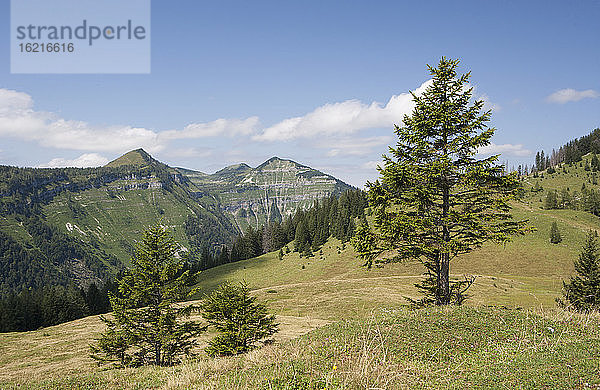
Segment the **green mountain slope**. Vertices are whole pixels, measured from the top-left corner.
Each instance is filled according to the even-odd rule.
[[[233,165],[211,174],[180,168],[173,168],[161,163],[140,149],[126,154],[102,168],[86,169],[43,169],[0,167],[0,293],[51,283],[85,282],[104,279],[128,263],[136,241],[145,227],[159,220],[170,227],[184,252],[198,250],[205,245],[214,248],[228,242],[249,224],[256,226],[292,213],[298,207],[309,207],[315,199],[342,192],[351,187],[330,176],[289,160],[273,158],[255,168],[242,164]],[[538,230],[501,249],[491,244],[455,262],[454,271],[513,278],[531,278],[522,283],[526,291],[544,291],[544,304],[551,304],[560,291],[561,280],[571,274],[573,261],[588,229],[600,230],[600,219],[588,211],[582,197],[582,189],[600,191],[599,173],[589,168],[593,155],[586,155],[581,162],[557,166],[554,173],[547,171],[523,177],[525,189],[523,198],[514,204],[515,217],[528,219]],[[571,209],[545,209],[544,203],[548,193],[555,190],[559,193],[568,190],[575,206]],[[557,222],[563,238],[560,244],[549,244],[549,230],[553,221]],[[290,270],[264,272],[278,279]],[[322,270],[322,275],[347,267],[338,265]],[[416,277],[421,270],[412,269],[400,274]],[[257,276],[248,277],[255,283],[261,278]],[[310,280],[316,277],[303,271]]]
[[[588,229],[600,229],[600,219],[586,210],[542,209],[547,191],[569,186],[593,185],[591,175],[584,174],[585,158],[582,172],[573,167],[573,177],[565,173],[525,177],[525,197],[513,203],[513,216],[528,219],[537,230],[504,246],[489,244],[452,262],[451,272],[455,278],[467,273],[478,276],[465,307],[410,311],[399,306],[406,303],[405,296],[417,298],[413,284],[422,277],[423,267],[415,261],[366,270],[351,247],[331,238],[313,258],[300,257],[298,253],[286,253],[280,261],[276,251],[259,257],[216,267],[201,273],[198,286],[204,294],[225,281],[245,281],[260,300],[266,302],[282,324],[282,333],[275,344],[246,356],[222,359],[217,362],[203,357],[176,369],[152,368],[118,370],[99,370],[87,356],[87,345],[102,329],[96,316],[34,332],[0,335],[0,345],[6,352],[0,362],[2,384],[35,388],[68,388],[75,383],[82,388],[136,388],[142,386],[153,388],[269,388],[283,388],[290,383],[318,387],[326,383],[342,388],[368,386],[406,387],[417,384],[421,387],[467,387],[477,384],[487,387],[524,387],[573,388],[585,382],[598,384],[593,358],[598,352],[598,316],[569,313],[556,309],[555,298],[561,296],[562,282],[573,274],[573,264]],[[560,244],[550,244],[548,232],[553,221],[558,223],[564,239]],[[48,377],[49,368],[61,369],[61,376]],[[19,345],[26,341],[33,352],[23,352]],[[59,358],[43,352],[51,348],[60,352]],[[531,191],[538,180],[545,193]],[[447,375],[439,376],[440,367],[447,371]],[[320,328],[296,339],[316,326]]]
[[[600,218],[585,209],[583,204],[575,209],[545,209],[544,204],[547,193],[569,188],[572,197],[582,203],[581,188],[585,183],[586,189],[600,191],[597,177],[600,173],[586,168],[593,156],[584,156],[582,162],[557,167],[554,174],[546,171],[523,177],[524,195],[512,203],[512,213],[515,219],[526,219],[535,231],[516,238],[504,246],[488,243],[473,252],[456,258],[451,265],[451,272],[456,279],[470,273],[478,277],[470,292],[472,296],[469,304],[493,304],[524,307],[556,307],[555,299],[562,295],[562,285],[574,272],[573,264],[589,230],[600,230]],[[256,290],[256,294],[280,308],[284,314],[304,316],[313,314],[322,318],[331,319],[367,314],[371,310],[386,304],[403,304],[405,295],[417,299],[417,292],[413,285],[425,270],[418,262],[388,265],[382,268],[364,269],[351,247],[331,239],[323,248],[323,254],[308,259],[296,253],[287,254],[279,261],[276,252],[255,258],[210,269],[200,275],[199,286],[204,293],[210,291],[220,283],[229,280],[246,282]],[[557,244],[550,243],[550,229],[553,222],[557,222],[563,240]],[[349,295],[357,302],[353,307],[347,304]]]
[[[591,164],[594,154],[588,154],[582,157],[581,161],[569,163],[562,163],[552,168],[524,177],[525,191],[525,199],[533,205],[535,204],[540,207],[545,207],[544,202],[548,192],[556,190],[560,198],[562,192],[567,190],[575,203],[574,208],[584,208],[586,205],[576,202],[582,200],[582,190],[589,190],[600,191],[600,172],[596,169],[592,169]]]
[[[227,167],[211,175],[193,171],[177,168],[179,172],[197,186],[209,192],[217,193],[224,209],[238,228],[243,231],[250,224],[255,227],[262,225],[271,220],[280,220],[287,215],[291,214],[299,207],[305,208],[310,207],[315,200],[334,195],[338,195],[352,187],[338,179],[311,168],[289,160],[273,157],[257,167],[252,168],[246,164],[238,164]]]
[[[352,188],[335,178],[291,161],[274,158],[255,168],[240,164],[226,168],[212,175],[190,170],[170,167],[154,159],[141,148],[129,152],[101,168],[34,169],[0,166],[0,239],[0,294],[48,284],[73,282],[80,285],[107,278],[129,262],[136,241],[146,227],[159,221],[170,228],[183,251],[197,253],[204,247],[217,252],[223,244],[230,244],[235,236],[251,223],[256,226],[294,212],[297,207],[309,207],[313,201]]]
[[[368,270],[362,267],[352,247],[332,238],[310,259],[291,251],[280,259],[276,252],[202,271],[197,282],[202,295],[225,281],[245,281],[260,300],[266,302],[282,324],[282,334],[275,344],[246,356],[214,360],[200,358],[175,369],[154,367],[122,370],[99,370],[87,356],[87,345],[102,329],[96,316],[33,332],[0,335],[0,347],[5,352],[0,361],[0,385],[36,388],[69,388],[73,386],[98,388],[286,388],[290,384],[302,388],[420,387],[430,388],[511,387],[576,388],[599,384],[595,357],[600,349],[597,313],[583,315],[557,310],[555,299],[562,294],[562,283],[574,273],[573,263],[589,230],[600,230],[600,218],[593,213],[594,191],[600,192],[600,172],[591,168],[593,155],[586,155],[579,161],[523,177],[524,195],[512,203],[514,218],[527,219],[536,230],[503,246],[490,243],[451,262],[451,275],[456,278],[468,273],[477,277],[464,308],[435,308],[413,311],[400,307],[408,297],[418,298],[414,284],[425,270],[418,261],[406,262]],[[273,159],[255,169],[241,163],[211,175],[189,170],[167,168],[150,176],[118,176],[107,184],[86,170],[88,181],[101,183],[96,187],[76,192],[62,191],[39,209],[52,226],[62,227],[70,219],[80,218],[86,228],[102,225],[96,232],[100,237],[106,223],[94,225],[105,208],[115,207],[113,211],[104,211],[114,220],[121,218],[151,219],[161,215],[160,208],[173,207],[169,214],[185,213],[179,197],[190,196],[204,200],[200,209],[222,211],[224,220],[234,217],[238,227],[252,220],[239,210],[252,211],[254,220],[268,219],[268,214],[258,206],[282,193],[289,197],[295,182],[304,180],[296,163]],[[33,252],[39,243],[23,213],[3,215],[14,227],[9,236]],[[133,164],[119,164],[115,169],[129,169],[133,165],[149,166],[155,163],[134,155],[126,158]],[[57,187],[45,178],[32,176],[23,193],[43,182],[49,190]],[[557,222],[563,239],[558,245],[550,243],[549,234],[552,223]],[[73,240],[93,247],[93,242],[71,225]],[[546,208],[546,197],[556,191],[559,198],[556,207]],[[190,242],[173,221],[172,226],[184,246]],[[0,193],[7,194],[13,181],[1,181]],[[114,192],[111,199],[90,191]],[[130,226],[123,220],[113,232]],[[60,370],[61,375],[48,376],[48,370]],[[288,342],[315,327],[322,328]],[[562,193],[568,192],[569,203],[562,202]],[[98,235],[76,225],[90,237]],[[158,177],[170,177],[167,187]],[[2,207],[19,207],[7,201]],[[23,341],[32,347],[25,350],[21,348]],[[108,203],[96,209],[89,205]],[[307,185],[318,189],[316,181]],[[90,210],[90,217],[80,215]]]
[[[1,253],[0,293],[49,284],[74,282],[81,285],[93,280],[104,279],[128,263],[135,243],[144,228],[159,221],[170,227],[185,252],[199,245],[217,246],[230,241],[238,231],[223,214],[215,197],[205,193],[194,186],[191,182],[171,168],[153,159],[141,149],[131,152],[112,162],[107,167],[88,169],[37,169],[6,167],[0,167],[0,205],[1,209],[0,230],[6,249]],[[200,228],[193,232],[185,231],[187,221],[192,221]]]

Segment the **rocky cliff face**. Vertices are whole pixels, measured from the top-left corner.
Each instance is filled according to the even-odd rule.
[[[100,168],[70,168],[48,169],[5,167],[0,165],[0,242],[6,245],[0,247],[0,292],[15,291],[39,285],[76,283],[82,285],[114,273],[129,262],[134,247],[144,229],[158,221],[170,228],[175,238],[186,251],[205,247],[215,250],[232,241],[235,236],[250,225],[257,227],[271,221],[277,221],[295,212],[299,207],[310,207],[315,200],[340,193],[352,187],[331,176],[289,160],[273,158],[255,168],[242,164],[231,166],[210,175],[195,171],[169,167],[139,149],[128,153]]]
[[[316,200],[333,195],[337,195],[352,187],[336,178],[290,160],[273,157],[254,169],[245,164],[238,164],[223,169],[211,175],[201,174],[197,172],[186,170],[178,170],[199,188],[218,195],[222,208],[232,219],[238,227],[243,230],[250,224],[256,227],[273,220],[278,220],[295,212],[298,207],[309,207]]]

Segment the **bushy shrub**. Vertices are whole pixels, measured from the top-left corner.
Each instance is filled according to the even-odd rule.
[[[206,351],[209,356],[227,356],[241,354],[256,348],[258,343],[277,332],[278,324],[275,324],[275,315],[269,315],[265,305],[257,302],[255,297],[250,296],[248,286],[242,283],[238,284],[225,283],[217,288],[212,294],[205,296],[202,302],[203,317],[220,333],[210,341]]]

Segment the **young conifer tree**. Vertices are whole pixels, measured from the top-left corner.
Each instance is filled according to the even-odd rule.
[[[547,209],[557,209],[558,207],[558,195],[556,190],[549,190],[546,196],[544,203],[544,208]]]
[[[206,351],[209,356],[229,356],[247,352],[257,347],[258,342],[274,334],[278,330],[278,326],[275,322],[275,316],[269,314],[264,304],[256,302],[256,298],[250,295],[248,287],[244,284],[236,284],[226,283],[221,285],[211,294],[204,297],[202,303],[203,317],[220,333],[210,341]]]
[[[420,96],[413,94],[415,106],[411,116],[404,116],[404,125],[394,127],[398,140],[396,147],[390,147],[390,156],[384,156],[384,166],[380,168],[380,179],[373,183],[367,183],[369,204],[373,217],[372,227],[364,223],[358,228],[353,243],[359,254],[369,267],[375,262],[395,262],[407,259],[420,259],[426,268],[425,279],[416,285],[425,297],[414,303],[443,305],[453,303],[460,304],[465,298],[464,293],[474,279],[470,278],[460,281],[450,281],[450,263],[456,256],[473,250],[489,240],[501,243],[509,241],[512,235],[525,233],[526,221],[512,221],[509,202],[518,192],[520,185],[515,174],[505,174],[502,166],[497,164],[498,155],[478,159],[476,155],[479,149],[489,144],[495,129],[487,127],[492,112],[482,112],[484,103],[481,99],[471,104],[472,89],[468,84],[470,73],[458,75],[456,71],[459,61],[443,58],[436,68],[429,67],[433,80]]]
[[[182,320],[194,309],[192,305],[176,304],[195,292],[188,288],[190,280],[190,270],[181,272],[185,261],[177,257],[180,247],[165,228],[158,224],[146,230],[134,256],[131,261],[131,266],[119,282],[119,294],[110,294],[110,301],[112,308],[112,318],[101,317],[107,327],[95,344],[91,346],[92,356],[100,362],[115,362],[123,366],[157,365],[168,366],[177,363],[182,355],[192,355],[192,348],[195,344],[195,338],[206,328],[195,322]]]
[[[597,232],[590,232],[576,262],[574,264],[577,275],[571,278],[568,284],[563,282],[565,302],[558,300],[559,304],[581,311],[600,310],[600,256],[598,244]]]
[[[553,221],[550,231],[550,242],[553,244],[557,244],[561,242],[562,241],[562,237],[558,228],[557,222]]]

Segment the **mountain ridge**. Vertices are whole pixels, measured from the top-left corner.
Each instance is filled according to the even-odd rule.
[[[211,252],[217,252],[250,226],[257,227],[291,214],[298,208],[309,208],[315,200],[337,195],[352,187],[334,177],[295,162],[274,157],[255,168],[243,163],[209,174],[189,169],[171,167],[157,160],[141,148],[125,153],[101,168],[21,168],[0,166],[0,235],[7,246],[0,255],[0,294],[57,283],[75,283],[80,285],[106,278],[128,264],[137,240],[144,229],[159,221],[170,228],[183,250],[195,256],[206,246]]]
[[[311,206],[313,201],[329,196],[337,196],[346,191],[354,188],[340,179],[292,160],[274,156],[254,168],[244,162],[228,166],[211,174],[201,174],[195,173],[191,170],[175,169],[203,191],[219,193],[219,199],[223,207],[239,230],[244,231],[249,226],[256,228],[269,222],[270,215],[280,215],[284,217],[292,214],[298,207],[307,208]]]

